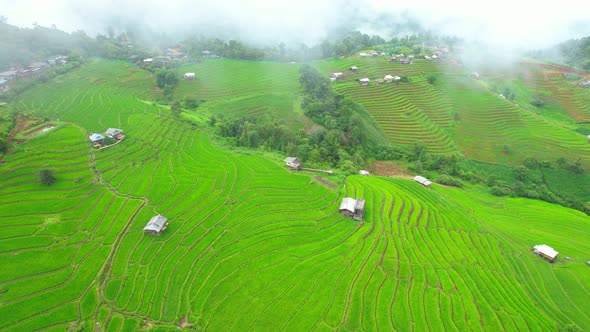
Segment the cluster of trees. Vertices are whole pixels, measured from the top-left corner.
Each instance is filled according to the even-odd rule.
[[[350,100],[336,93],[332,89],[328,79],[311,67],[306,65],[301,67],[301,74],[300,81],[303,87],[304,95],[302,106],[306,115],[323,127],[309,134],[304,129],[296,130],[283,121],[265,117],[253,117],[231,118],[217,117],[211,119],[210,124],[215,126],[222,136],[231,137],[238,146],[274,149],[295,156],[310,165],[335,167],[352,172],[356,171],[366,158],[378,154],[383,157],[391,157],[397,154],[395,150],[378,144],[384,143],[370,134],[377,132],[376,128],[361,116],[363,110]]]
[[[542,58],[547,59],[586,71],[590,71],[590,36],[582,38],[569,40],[547,49],[534,52],[533,55]]]

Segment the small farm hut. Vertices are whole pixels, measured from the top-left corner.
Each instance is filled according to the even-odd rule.
[[[347,216],[353,217],[354,220],[361,220],[365,209],[365,200],[360,199],[356,199],[349,197],[344,197],[339,208],[339,212]]]
[[[330,77],[337,80],[338,79],[344,78],[343,77],[343,73],[341,72],[333,72],[335,73],[331,73]]]
[[[584,82],[580,82],[579,85],[579,86],[583,88],[587,88],[590,87],[590,81],[582,81]]]
[[[288,157],[284,160],[286,164],[290,169],[297,170],[301,169],[301,161],[300,161],[295,157]]]
[[[475,79],[480,79],[480,74],[476,72],[473,72],[471,75],[472,78]]]
[[[370,79],[368,78],[361,78],[359,81],[362,86],[368,86],[370,82]]]
[[[375,81],[376,85],[380,85],[384,83],[386,81],[383,79],[376,79]]]
[[[100,134],[96,133],[94,133],[89,136],[90,141],[95,144],[101,144],[105,138],[105,137]]]
[[[166,229],[168,224],[168,222],[167,224],[168,218],[159,214],[150,219],[150,220],[143,229],[145,233],[157,236],[161,235]]]
[[[401,78],[399,76],[395,76],[391,75],[387,74],[389,75],[385,75],[384,80],[389,83],[391,83],[393,81],[399,81]]]
[[[413,180],[421,184],[425,187],[429,188],[432,183],[431,181],[424,177],[418,175],[414,177]]]
[[[195,73],[189,72],[188,72],[184,74],[184,79],[187,80],[194,80],[196,76]]]
[[[358,67],[356,66],[352,66],[348,69],[351,71],[356,72],[358,69]]]
[[[104,133],[109,137],[115,139],[121,139],[122,137],[121,138],[123,131],[122,129],[114,128],[108,128],[106,132]]]
[[[550,261],[552,263],[559,253],[552,248],[544,244],[540,245],[536,245],[533,247],[534,253]]]
[[[364,170],[359,170],[359,174],[365,176],[369,176],[370,174],[368,171]]]

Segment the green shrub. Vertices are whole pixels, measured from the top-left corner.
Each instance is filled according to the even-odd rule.
[[[438,183],[455,187],[463,188],[463,182],[449,175],[443,174],[441,175],[440,175],[438,179]]]
[[[506,187],[496,185],[492,187],[490,191],[491,194],[497,196],[510,196],[512,193],[511,189]]]

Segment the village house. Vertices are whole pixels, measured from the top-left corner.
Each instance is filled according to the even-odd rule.
[[[476,72],[472,72],[474,73],[471,73],[471,77],[474,79],[480,79],[480,74]]]
[[[368,86],[370,82],[370,79],[368,78],[361,78],[360,80],[359,78],[360,85],[363,86]]]
[[[579,86],[583,88],[587,88],[590,87],[590,81],[582,81],[584,82],[580,82],[579,85]]]
[[[302,169],[301,168],[301,162],[295,157],[287,157],[284,161],[289,169],[296,170]]]
[[[129,59],[130,61],[135,63],[138,62],[139,58],[139,56],[137,55],[133,55],[129,57]]]
[[[166,229],[168,225],[168,218],[159,214],[156,216],[152,217],[143,229],[143,231],[147,234],[155,235],[156,236],[160,236]]]
[[[90,141],[96,146],[102,144],[105,138],[105,137],[100,134],[96,133],[94,133],[89,136]]]
[[[195,73],[189,72],[188,72],[184,74],[184,79],[187,80],[194,80],[196,76]]]
[[[341,72],[335,72],[330,74],[330,78],[336,80],[343,78],[343,73]]]
[[[358,68],[357,66],[351,66],[349,69],[350,71],[355,72],[359,69]]]
[[[400,81],[401,79],[402,78],[398,76],[394,76],[389,74],[385,76],[384,79],[387,83],[390,83],[394,81]]]
[[[368,171],[364,170],[359,170],[359,174],[365,176],[369,176],[370,174]]]
[[[152,58],[147,58],[143,60],[143,63],[148,64],[149,64],[153,63],[154,59]]]
[[[379,56],[379,53],[375,52],[372,52],[371,55],[372,57],[376,57]]]
[[[0,72],[0,79],[3,79],[9,82],[14,80],[17,79],[18,72],[15,70],[9,70],[11,71]]]
[[[428,61],[432,61],[434,59],[430,56],[426,56],[428,55],[424,56],[424,59]]]
[[[533,247],[534,253],[550,261],[551,262],[553,262],[559,253],[552,248],[544,244],[540,245],[536,245]]]
[[[424,177],[416,175],[413,179],[413,180],[423,185],[424,187],[429,188],[432,183],[431,181]]]
[[[412,64],[412,61],[408,58],[407,57],[405,58],[400,59],[400,64]]]
[[[364,213],[365,207],[365,200],[361,199],[356,199],[349,197],[344,197],[339,208],[339,212],[347,216],[349,216],[356,220],[360,221]]]
[[[362,52],[358,55],[360,55],[360,57],[365,57],[369,56],[369,54]]]
[[[67,56],[58,55],[48,59],[47,62],[50,66],[62,66],[66,64],[69,59],[69,57]]]
[[[124,138],[126,136],[122,135],[123,131],[122,129],[114,128],[108,128],[105,133],[109,138],[120,140]]]
[[[398,59],[394,56],[393,56],[389,58],[389,62],[394,62]]]
[[[380,79],[376,79],[375,81],[376,85],[380,85],[384,83],[385,82],[384,79],[378,78]]]
[[[211,56],[211,52],[207,50],[203,50],[205,51],[202,51],[202,57],[207,58],[209,58]]]

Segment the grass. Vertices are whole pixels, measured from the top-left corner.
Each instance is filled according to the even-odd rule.
[[[0,258],[4,265],[0,273],[0,329],[8,331],[102,327],[112,330],[135,330],[151,324],[154,330],[172,330],[185,314],[190,323],[203,330],[328,330],[552,330],[571,322],[589,330],[590,320],[585,309],[589,292],[585,261],[590,247],[589,217],[569,209],[530,200],[492,197],[469,188],[465,191],[436,186],[430,191],[409,180],[352,176],[340,190],[331,189],[303,174],[295,174],[263,156],[223,150],[215,146],[207,132],[178,121],[163,109],[143,102],[153,90],[153,79],[121,62],[97,60],[52,82],[28,90],[16,104],[19,109],[68,123],[24,143],[0,165]],[[288,94],[289,84],[265,85],[269,78],[261,73],[249,78],[249,84],[278,90],[249,94],[207,98],[208,110],[222,112],[224,102],[243,113],[267,99],[275,108],[262,108],[264,114],[288,116],[291,108],[273,95]],[[122,128],[128,137],[119,145],[98,151],[91,147],[86,134],[112,127]],[[344,194],[367,199],[366,219],[360,224],[338,214],[337,208]],[[170,218],[169,229],[160,237],[145,236],[141,228],[157,212]],[[556,263],[550,264],[529,252],[533,244],[548,243],[562,253]],[[38,184],[38,169],[53,169],[58,180],[52,187]],[[449,117],[432,115],[429,125],[450,133]],[[208,61],[197,66],[206,72],[224,63]],[[237,62],[227,61],[231,73],[239,70]],[[260,64],[245,62],[244,67]]]

